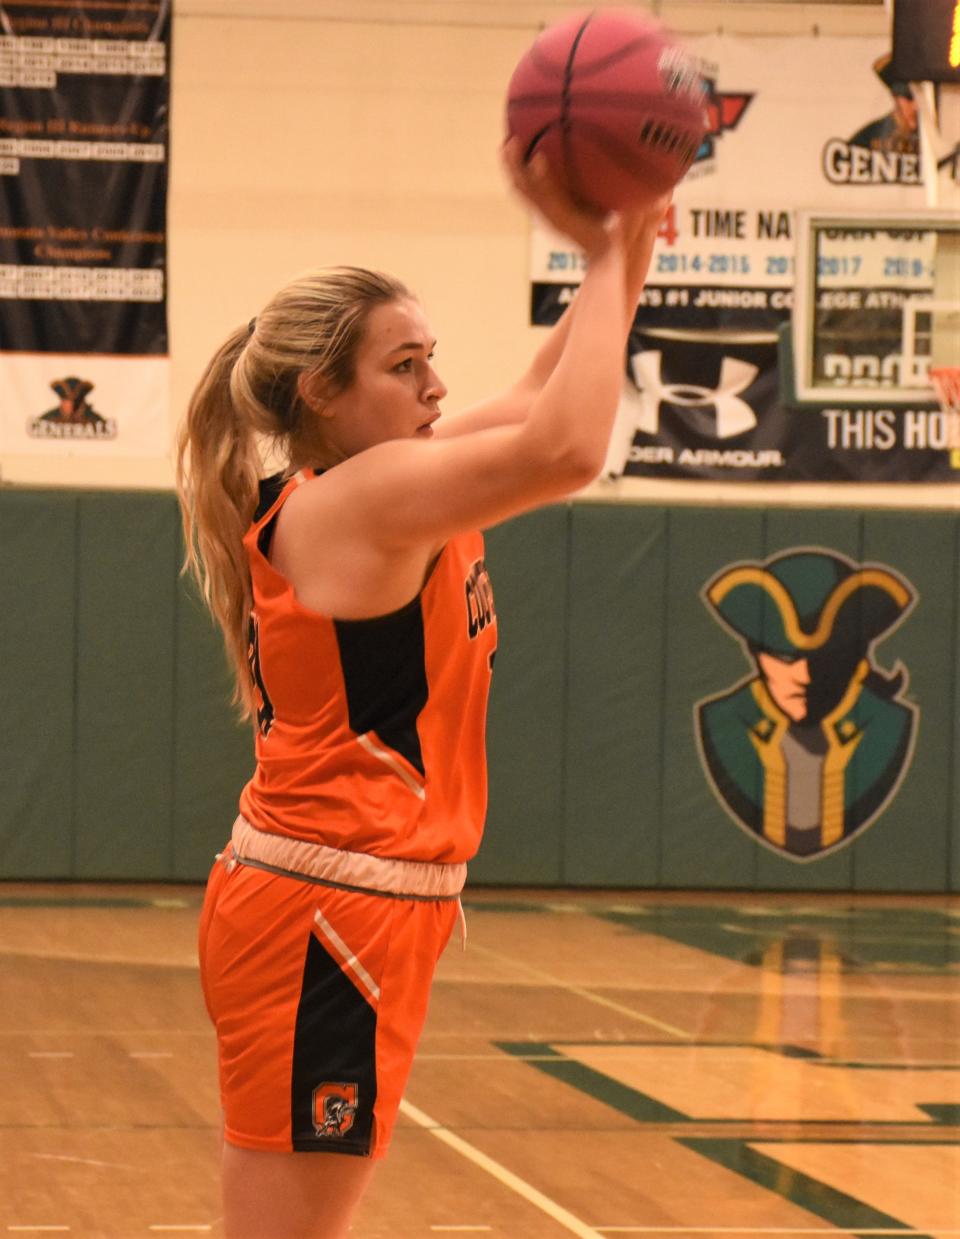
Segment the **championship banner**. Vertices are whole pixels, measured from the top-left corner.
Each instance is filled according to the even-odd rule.
[[[169,448],[166,282],[166,216],[171,0],[0,0],[0,452],[20,455],[163,456]]]
[[[839,389],[830,407],[793,399],[791,321],[796,288],[809,274],[794,269],[800,212],[814,208],[869,213],[926,210],[916,112],[907,86],[892,79],[884,40],[800,37],[747,40],[718,35],[686,42],[707,84],[710,127],[693,167],[678,188],[661,233],[630,340],[625,389],[607,460],[606,475],[778,481],[956,481],[960,464],[937,434],[914,434],[915,418],[931,416],[930,394],[919,388],[916,407],[886,404],[882,382],[876,386],[876,408],[865,407],[859,391],[855,414],[847,418],[845,392]],[[913,274],[919,254],[897,233],[876,235],[863,253],[857,247],[814,258],[826,286],[859,296],[858,344],[864,353],[883,357],[903,298],[928,277]],[[544,228],[535,228],[531,253],[531,316],[535,325],[555,322],[582,279],[582,256]]]

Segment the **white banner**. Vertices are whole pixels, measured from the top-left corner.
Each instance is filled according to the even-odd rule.
[[[3,389],[0,399],[0,443],[9,455],[40,455],[49,454],[102,457],[158,457],[169,452],[169,360],[165,357],[121,357],[92,354],[6,353],[0,359]]]

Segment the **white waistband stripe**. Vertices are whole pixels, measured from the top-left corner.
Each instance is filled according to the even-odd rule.
[[[235,820],[232,835],[232,849],[237,861],[263,866],[296,876],[370,893],[421,899],[456,899],[466,882],[467,866],[463,863],[446,863],[388,858],[334,848],[257,829],[242,815]]]

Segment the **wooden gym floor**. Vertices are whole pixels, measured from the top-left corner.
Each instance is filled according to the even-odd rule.
[[[358,1239],[477,1236],[493,1239],[559,1239],[564,1235],[778,1239],[791,1236],[960,1237],[960,903],[958,899],[648,895],[644,893],[472,892],[466,902],[470,936],[465,954],[454,941],[442,960],[427,1028],[390,1158],[382,1167],[353,1230]],[[197,887],[9,885],[0,886],[0,1234],[120,1239],[220,1235],[217,1169],[218,1116],[213,1041],[198,991],[193,935],[202,891]]]

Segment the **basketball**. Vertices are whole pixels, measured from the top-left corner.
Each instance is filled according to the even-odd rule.
[[[574,16],[546,29],[524,54],[511,77],[507,94],[506,122],[508,136],[521,139],[526,161],[541,150],[553,172],[576,199],[606,211],[637,206],[672,189],[692,165],[707,128],[705,89],[693,59],[653,19],[632,10],[608,9]]]

